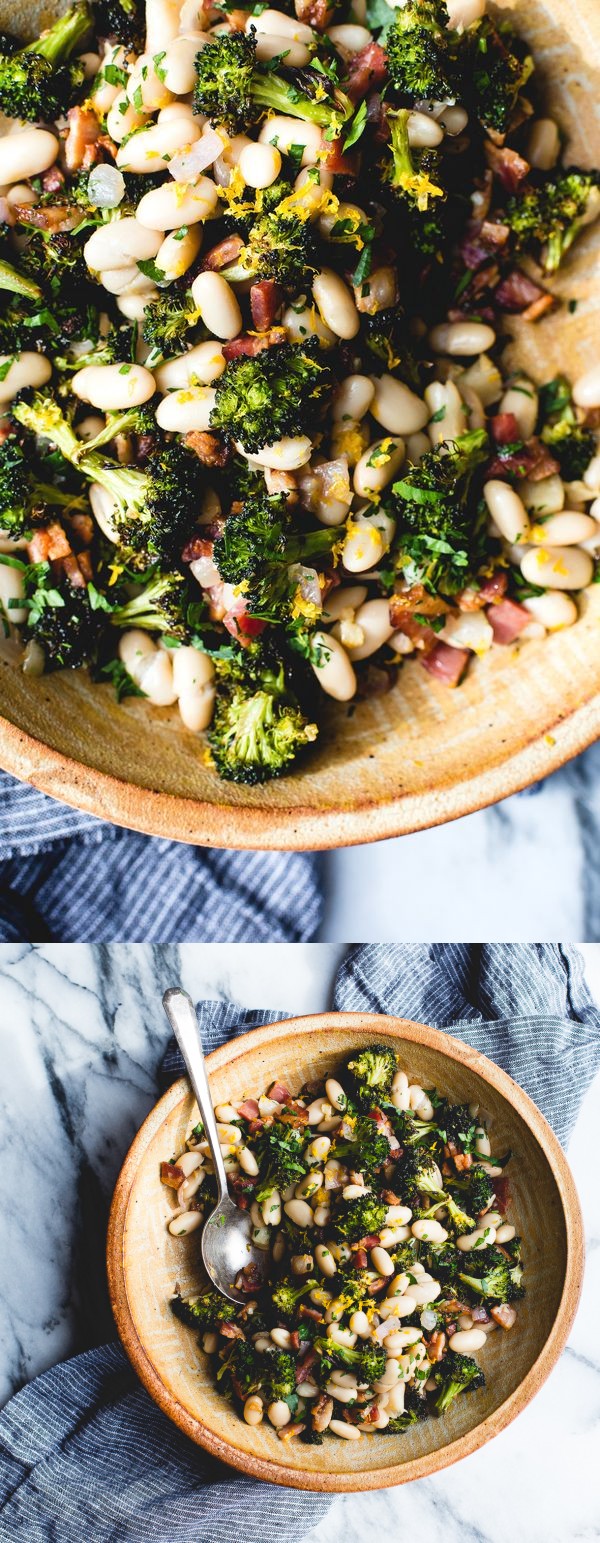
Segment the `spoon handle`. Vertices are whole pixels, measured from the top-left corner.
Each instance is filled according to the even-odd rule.
[[[163,994],[163,1004],[165,1012],[182,1054],[204,1126],[205,1135],[209,1145],[217,1182],[219,1201],[228,1195],[227,1178],[220,1144],[207,1075],[199,1027],[195,1007],[189,995],[180,988],[171,988]]]

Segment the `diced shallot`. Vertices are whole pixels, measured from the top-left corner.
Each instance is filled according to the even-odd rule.
[[[213,165],[218,156],[224,152],[223,138],[211,127],[207,124],[198,140],[185,149],[177,153],[169,162],[169,172],[178,183],[194,183],[207,168]]]

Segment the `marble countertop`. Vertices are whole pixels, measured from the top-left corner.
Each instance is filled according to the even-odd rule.
[[[160,999],[165,986],[179,982],[195,996],[229,996],[243,1003],[308,1012],[326,1008],[341,949],[333,945],[200,945],[166,946],[14,945],[0,948],[0,987],[3,1006],[0,1051],[6,1072],[0,1127],[1,1222],[0,1245],[0,1400],[56,1361],[114,1335],[104,1285],[103,1238],[111,1191],[130,1141],[155,1099],[155,1070],[168,1036]],[[600,1078],[586,1096],[569,1152],[582,1203],[588,1239],[588,1268],[581,1306],[564,1356],[539,1395],[519,1419],[488,1446],[454,1468],[401,1489],[336,1498],[327,1516],[303,1543],[362,1543],[366,1535],[392,1543],[400,1534],[434,1543],[537,1543],[569,1543],[599,1536],[600,1506],[597,1483],[600,1386],[597,1305],[600,1289],[600,1210],[596,1150],[600,1111]],[[600,946],[587,947],[588,980],[600,1001]]]

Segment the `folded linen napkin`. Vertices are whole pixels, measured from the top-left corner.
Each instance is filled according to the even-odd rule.
[[[317,858],[306,853],[220,851],[146,836],[115,826],[60,803],[0,771],[0,942],[28,941],[143,942],[229,941],[238,942],[307,941],[316,935],[321,913]]]
[[[88,1351],[38,1377],[11,1400],[0,1417],[0,1543],[22,1536],[29,1543],[78,1543],[87,1535],[96,1543],[230,1543],[231,1538],[250,1531],[256,1543],[297,1543],[318,1523],[330,1503],[326,1497],[259,1484],[221,1466],[179,1433],[142,1390],[118,1343]],[[336,1009],[386,1012],[443,1026],[499,1060],[539,1102],[544,1113],[563,1138],[570,1132],[579,1102],[600,1060],[600,1015],[585,986],[582,961],[575,949],[544,945],[492,945],[480,948],[457,945],[366,945],[350,949],[339,970],[333,999]],[[283,1013],[241,1010],[231,1003],[206,1002],[198,1010],[206,1050],[257,1024],[276,1021]],[[168,1084],[183,1070],[178,1051],[171,1042],[163,1063],[163,1082]]]

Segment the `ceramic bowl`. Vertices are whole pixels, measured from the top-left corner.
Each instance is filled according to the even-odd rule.
[[[226,785],[203,762],[203,743],[182,728],[177,709],[154,710],[138,699],[116,704],[111,686],[92,686],[85,672],[66,671],[33,680],[19,673],[12,662],[0,659],[0,765],[12,774],[85,811],[144,832],[202,844],[236,848],[317,849],[380,839],[440,823],[487,805],[552,772],[600,735],[600,587],[572,629],[516,649],[499,647],[471,667],[466,684],[454,692],[432,681],[417,661],[404,664],[398,686],[387,695],[341,709],[326,704],[325,723],[318,744],[297,773],[257,789]],[[600,44],[596,0],[506,0],[499,10],[515,13],[551,86],[548,97],[567,139],[570,158],[585,164],[600,164],[599,82]],[[599,228],[583,235],[555,285],[562,298],[578,300],[574,314],[565,306],[537,325],[512,324],[512,356],[543,381],[561,368],[575,375],[598,358],[598,271]],[[61,7],[53,0],[0,0],[0,21],[36,34],[36,23]]]
[[[445,1419],[432,1418],[401,1436],[372,1437],[353,1443],[330,1439],[320,1448],[293,1441],[283,1445],[268,1424],[248,1428],[214,1389],[208,1361],[198,1346],[198,1337],[174,1318],[168,1303],[177,1281],[186,1295],[202,1281],[198,1235],[178,1241],[166,1231],[173,1202],[159,1178],[159,1162],[180,1150],[197,1112],[186,1078],[176,1082],[152,1110],[130,1149],[116,1187],[109,1224],[108,1269],[111,1298],[119,1335],[135,1369],[153,1399],[187,1436],[226,1463],[256,1478],[293,1487],[331,1492],[386,1487],[431,1474],[476,1450],[514,1419],[540,1388],[563,1350],[577,1306],[583,1268],[582,1224],[576,1190],[562,1149],[542,1115],[521,1089],[493,1063],[460,1040],[420,1024],[370,1014],[327,1014],[290,1020],[254,1030],[222,1046],[206,1058],[214,1102],[264,1090],[276,1076],[295,1091],[306,1081],[327,1076],[350,1050],[373,1041],[392,1043],[410,1077],[426,1087],[435,1085],[456,1102],[477,1101],[488,1116],[494,1150],[512,1152],[510,1214],[524,1240],[527,1291],[511,1334],[493,1333],[482,1357],[487,1380],[485,1389],[458,1400]]]

